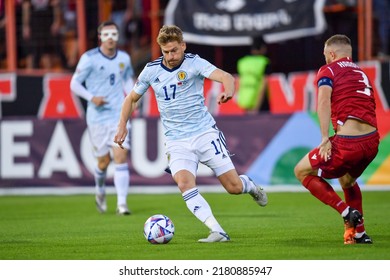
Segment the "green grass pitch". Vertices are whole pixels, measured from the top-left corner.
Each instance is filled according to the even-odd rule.
[[[223,193],[203,193],[211,206],[214,214],[231,238],[231,242],[208,244],[197,243],[198,239],[208,236],[208,229],[189,212],[179,193],[175,194],[131,194],[128,198],[129,207],[133,213],[129,216],[116,216],[115,211],[116,196],[108,195],[109,212],[100,215],[95,208],[93,195],[47,196],[0,196],[0,260],[7,260],[390,260],[390,191],[363,192],[366,227],[367,232],[374,240],[374,245],[343,245],[343,221],[337,212],[318,201],[307,192],[269,192],[269,205],[263,208],[256,205],[249,195],[234,196]],[[151,245],[143,237],[143,224],[149,216],[160,213],[169,216],[175,225],[175,235],[170,243],[163,245]]]

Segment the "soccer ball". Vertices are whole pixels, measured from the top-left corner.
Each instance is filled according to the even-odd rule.
[[[169,217],[161,214],[157,214],[152,216],[147,219],[144,225],[144,235],[147,241],[153,244],[165,244],[169,242],[173,238],[174,232],[174,225]]]

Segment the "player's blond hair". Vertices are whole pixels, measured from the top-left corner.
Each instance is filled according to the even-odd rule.
[[[164,25],[160,30],[157,38],[157,42],[160,46],[166,44],[170,42],[175,42],[182,43],[183,41],[183,35],[182,31],[178,26],[172,25]]]

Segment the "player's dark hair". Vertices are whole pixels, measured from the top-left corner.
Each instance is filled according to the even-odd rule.
[[[115,22],[111,21],[105,21],[103,22],[99,25],[97,30],[99,35],[100,35],[102,29],[107,26],[112,26],[112,25],[116,27],[117,30],[119,30],[119,28]]]

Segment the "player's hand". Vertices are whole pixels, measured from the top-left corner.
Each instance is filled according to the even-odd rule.
[[[231,99],[232,99],[233,95],[234,94],[230,94],[224,92],[220,93],[217,97],[217,100],[218,104],[225,103]]]
[[[321,142],[319,146],[318,145],[319,151],[319,155],[320,153],[321,158],[325,160],[325,162],[329,160],[331,157],[331,152],[332,146],[330,140],[329,142],[329,138],[324,138]]]
[[[100,107],[98,106],[102,106],[107,103],[104,98],[103,96],[94,96],[91,101],[97,106]]]
[[[124,147],[122,145],[126,138],[128,131],[126,127],[124,127],[118,126],[117,132],[114,138],[114,142],[118,144],[120,148],[124,149]]]

